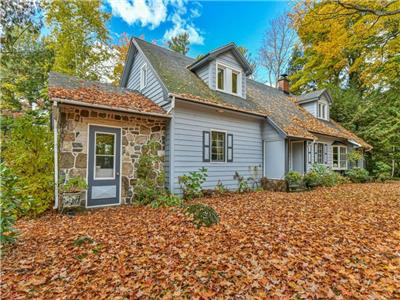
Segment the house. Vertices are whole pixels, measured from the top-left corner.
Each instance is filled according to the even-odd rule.
[[[137,38],[132,38],[119,88],[103,84],[85,81],[59,74],[51,74],[49,82],[49,92],[54,108],[54,125],[59,135],[54,138],[60,138],[60,167],[56,169],[65,174],[86,176],[89,184],[86,203],[87,207],[125,203],[129,202],[134,194],[135,174],[135,162],[140,155],[142,145],[154,137],[160,144],[160,155],[164,155],[164,163],[161,167],[166,173],[166,187],[173,193],[181,193],[178,177],[204,167],[208,169],[208,177],[203,187],[212,190],[220,180],[228,189],[237,189],[237,182],[233,177],[236,172],[245,177],[261,178],[266,177],[279,182],[290,169],[305,174],[314,163],[324,164],[339,172],[351,168],[346,155],[357,148],[360,152],[369,151],[372,147],[364,141],[332,120],[329,111],[333,100],[326,89],[296,97],[290,93],[288,79],[283,75],[279,81],[279,88],[274,88],[250,79],[252,68],[233,43],[217,48],[196,60]],[[104,148],[105,142],[110,143],[111,154],[96,151],[97,147]],[[363,166],[363,159],[354,165]]]

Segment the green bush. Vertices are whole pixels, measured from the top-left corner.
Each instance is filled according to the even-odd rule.
[[[86,190],[88,186],[85,180],[81,177],[72,177],[65,181],[61,180],[62,181],[61,185],[60,183],[59,192],[64,193],[64,192],[71,193],[80,192]]]
[[[221,195],[227,192],[228,190],[223,184],[221,181],[222,180],[218,180],[217,184],[215,188],[215,192],[217,195]]]
[[[147,144],[143,146],[142,153],[139,158],[138,162],[137,173],[137,181],[135,187],[135,200],[143,205],[147,205],[158,198],[161,195],[165,195],[165,173],[162,171],[158,171],[157,167],[162,161],[162,159],[157,153],[160,148],[160,144],[152,140],[150,140]]]
[[[304,175],[303,180],[304,184],[309,188],[313,188],[321,185],[321,178],[318,173],[314,171],[310,171]]]
[[[346,175],[352,182],[357,183],[364,183],[368,181],[369,181],[369,173],[366,169],[360,168],[354,168],[347,171],[346,170]]]
[[[311,188],[319,186],[331,187],[336,185],[343,181],[340,175],[340,174],[337,173],[333,171],[328,167],[324,165],[320,164],[314,164],[309,172],[304,176],[303,180],[305,184],[308,188]]]
[[[374,178],[379,181],[383,182],[391,178],[391,166],[383,162],[379,161],[377,162],[376,162],[373,170]]]
[[[174,195],[170,194],[164,194],[166,195],[161,195],[151,202],[150,205],[153,208],[167,207],[171,207],[175,206],[180,207],[183,205],[183,200],[180,198]]]
[[[250,189],[248,183],[248,181],[236,171],[233,177],[235,181],[236,179],[238,183],[238,190],[236,190],[240,193],[248,192]]]
[[[290,171],[285,175],[285,179],[289,185],[300,185],[302,182],[302,176],[299,172],[295,171]]]
[[[14,229],[14,225],[18,216],[22,215],[30,207],[31,197],[25,197],[18,185],[18,177],[13,174],[11,170],[4,165],[4,163],[0,163],[0,202],[0,244],[14,242],[14,241],[18,232]]]
[[[206,180],[207,176],[207,169],[202,167],[199,171],[191,172],[187,175],[179,176],[179,181],[183,194],[184,199],[191,199],[203,196],[202,185]]]
[[[54,172],[53,157],[53,136],[48,124],[49,116],[47,115],[35,116],[31,114],[25,114],[24,116],[13,119],[11,118],[2,119],[2,160],[6,165],[18,179],[15,183],[20,192],[18,197],[23,198],[31,197],[30,205],[22,214],[35,216],[43,212],[52,206],[54,193],[54,180],[53,176]]]
[[[210,227],[214,224],[218,224],[220,220],[218,215],[216,211],[211,207],[203,204],[191,204],[185,208],[186,213],[192,216],[194,225],[198,228],[202,226]]]

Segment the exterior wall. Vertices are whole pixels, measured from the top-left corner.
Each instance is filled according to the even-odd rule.
[[[210,80],[210,64],[207,64],[205,65],[196,71],[196,74],[208,85],[210,85],[209,78]],[[215,86],[215,83],[214,84]]]
[[[160,155],[163,155],[166,125],[167,120],[159,118],[114,112],[103,110],[83,108],[71,106],[61,106],[60,110],[61,114],[60,125],[60,156],[59,167],[61,175],[68,177],[75,176],[87,177],[88,131],[88,124],[95,124],[101,126],[121,127],[122,148],[121,153],[122,166],[121,173],[122,177],[121,184],[121,203],[129,203],[132,199],[136,178],[135,166],[142,152],[142,148],[151,138],[160,144]],[[157,167],[160,172],[163,170],[163,163]]]
[[[127,85],[127,88],[140,91],[144,95],[149,98],[157,104],[162,106],[168,103],[168,99],[166,93],[163,88],[162,84],[156,76],[147,60],[142,53],[136,52],[130,72]],[[146,63],[147,65],[148,75],[146,87],[142,90],[140,90],[140,68]]]
[[[302,104],[301,106],[314,116],[317,117],[317,101],[312,101],[314,102],[310,102]]]
[[[285,143],[285,139],[269,124],[266,121],[263,127],[263,134],[265,158],[264,163],[264,175],[269,179],[280,179],[284,178],[286,166],[285,162],[286,154]]]
[[[237,189],[237,181],[232,178],[237,170],[241,176],[248,177],[253,176],[251,168],[258,167],[258,177],[262,177],[262,123],[265,120],[236,113],[224,112],[222,114],[211,108],[177,101],[174,113],[174,131],[173,146],[173,181],[171,185],[174,193],[181,193],[178,181],[178,177],[193,171],[197,171],[202,167],[208,168],[208,177],[206,182],[202,187],[206,189],[214,189],[219,179],[228,188],[232,190]],[[225,131],[229,134],[233,134],[233,162],[218,163],[216,162],[203,162],[203,131],[209,131],[212,130],[218,130]]]

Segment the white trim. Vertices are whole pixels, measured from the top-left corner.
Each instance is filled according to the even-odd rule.
[[[119,196],[118,203],[109,204],[101,205],[88,206],[88,190],[86,190],[85,201],[85,207],[86,209],[91,208],[96,208],[113,206],[117,206],[121,205],[121,199],[122,195],[121,191],[122,187],[122,127],[117,126],[105,125],[104,125],[100,123],[87,123],[87,158],[86,177],[86,181],[88,185],[88,189],[89,187],[88,177],[89,175],[89,148],[90,126],[96,126],[113,128],[120,129],[120,167],[119,188]]]
[[[210,129],[210,162],[208,163],[219,164],[223,164],[227,163],[227,131],[225,130],[214,129]],[[212,161],[212,132],[216,132],[223,133],[225,134],[224,145],[224,161]]]
[[[144,62],[140,68],[140,72],[139,79],[140,90],[144,90],[142,89],[146,88],[148,81],[148,69],[146,61],[145,64]],[[145,72],[145,77],[144,75]]]
[[[341,145],[332,145],[332,170],[348,170],[348,162],[347,157],[348,151],[347,146]],[[346,164],[347,165],[343,168],[340,163],[341,163],[341,157],[340,148],[344,148],[345,149],[346,161],[345,159]],[[333,148],[338,148],[338,167],[334,167]]]
[[[216,90],[222,92],[236,96],[242,97],[242,71],[226,64],[222,63],[217,60],[216,63],[216,71],[215,69],[216,75],[216,79],[215,86]],[[227,91],[228,83],[228,75],[227,77],[228,72],[225,71],[228,69],[232,72],[232,71],[238,74],[237,83],[237,93],[233,93],[232,90],[232,86],[230,92],[228,89]],[[219,89],[218,86],[218,70],[219,66],[223,68],[225,70],[224,73],[224,89]],[[232,76],[230,76],[230,80],[232,80]],[[231,83],[228,85],[231,86]]]
[[[97,139],[97,133],[109,135],[113,135],[114,137],[114,148],[113,161],[113,177],[107,177],[97,178],[96,175],[96,168],[93,169],[93,179],[96,180],[114,180],[115,178],[116,167],[115,165],[116,155],[115,150],[116,152],[116,134],[114,133],[104,132],[100,131],[96,131],[95,133],[95,137],[94,146],[95,147],[94,152],[94,163],[96,163],[96,159],[97,153],[96,155]],[[111,156],[110,154],[106,156]]]
[[[294,170],[293,169],[293,149],[292,144],[296,143],[300,143],[303,144],[302,150],[303,164],[303,171],[299,173],[304,174],[304,163],[305,152],[304,141],[290,141],[290,153],[289,170],[292,171],[296,171]]]
[[[52,114],[53,121],[53,128],[54,148],[53,146],[54,154],[54,204],[53,209],[58,209],[59,205],[59,197],[58,192],[59,194],[58,187],[59,181],[58,174],[59,176],[58,157],[58,125],[57,118],[56,114],[58,114],[57,103],[57,101],[54,101],[53,106],[53,116]]]

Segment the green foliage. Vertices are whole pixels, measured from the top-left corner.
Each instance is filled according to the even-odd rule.
[[[109,41],[109,33],[107,27],[107,22],[110,18],[110,14],[106,12],[102,9],[102,1],[98,0],[87,1],[75,0],[64,1],[62,0],[54,0],[45,3],[45,16],[47,27],[50,31],[47,40],[50,49],[54,50],[55,56],[53,70],[86,79],[95,80],[101,79],[103,75],[109,74],[111,70],[103,63],[108,60],[111,56],[110,50],[107,44]]]
[[[358,161],[363,158],[363,156],[361,152],[356,150],[354,150],[350,152],[347,155],[347,160],[352,163],[354,163]]]
[[[357,183],[364,183],[369,181],[369,173],[366,169],[360,168],[354,168],[347,171],[346,170],[346,175],[352,182]]]
[[[74,193],[79,192],[86,190],[88,186],[86,182],[83,178],[78,176],[79,177],[72,177],[65,181],[60,184],[60,189],[58,190],[62,193],[66,192],[70,193]]]
[[[180,198],[174,195],[170,194],[165,194],[159,196],[149,204],[153,208],[168,207],[172,207],[176,206],[177,207],[181,207],[183,204],[183,200]]]
[[[319,186],[331,187],[341,183],[345,182],[341,175],[333,171],[328,167],[324,165],[320,164],[314,164],[311,169],[308,173],[304,175],[303,180],[305,185],[309,188],[313,188]]]
[[[196,227],[199,228],[203,226],[209,227],[215,224],[218,224],[220,220],[218,215],[216,211],[211,207],[204,204],[191,204],[185,208],[186,213],[192,216],[193,218],[193,222]]]
[[[199,171],[191,172],[187,175],[179,176],[179,178],[178,179],[183,193],[184,199],[191,199],[203,196],[202,185],[206,180],[208,175],[207,174],[207,169],[203,167],[203,168],[199,169]]]
[[[215,188],[215,192],[217,195],[221,195],[227,192],[228,190],[223,184],[221,180],[218,180],[217,184]]]
[[[235,175],[233,176],[234,180],[237,180],[238,184],[238,190],[237,190],[239,193],[243,193],[249,191],[250,189],[247,180],[236,171],[235,170]]]
[[[289,185],[300,185],[302,182],[302,176],[299,172],[295,171],[289,171],[285,176],[285,180],[287,181]]]
[[[184,55],[189,51],[189,43],[190,45],[189,38],[189,34],[186,32],[184,32],[174,37],[173,36],[169,42],[168,40],[168,47],[172,50],[176,52],[180,53]]]
[[[29,208],[30,204],[30,197],[24,196],[18,184],[19,178],[13,174],[11,170],[4,165],[4,163],[0,163],[0,189],[0,244],[14,242],[16,237],[18,233],[13,227],[16,220],[19,215],[23,214],[25,209]]]
[[[76,239],[75,239],[73,244],[75,245],[73,246],[82,246],[84,244],[90,244],[94,243],[94,240],[91,238],[87,236],[81,236]]]
[[[162,159],[157,153],[160,148],[160,144],[153,140],[150,140],[147,144],[143,146],[142,153],[139,158],[138,162],[137,171],[137,182],[134,189],[135,193],[135,200],[139,202],[140,204],[145,205],[149,204],[160,196],[165,194],[165,175],[163,171],[158,171],[158,166],[162,163]]]
[[[391,176],[391,166],[383,162],[379,161],[375,164],[372,174],[373,173],[376,180],[384,182],[384,181],[388,180]]]
[[[26,114],[15,119],[7,118],[2,123],[2,159],[7,167],[19,178],[15,185],[21,190],[20,195],[23,198],[31,196],[32,200],[29,207],[24,213],[35,216],[50,208],[53,201],[53,188],[54,184],[53,177],[53,145],[52,134],[49,129],[47,115],[37,116],[30,114]]]

